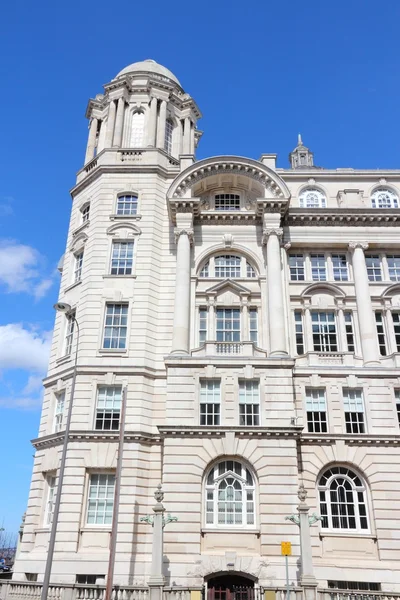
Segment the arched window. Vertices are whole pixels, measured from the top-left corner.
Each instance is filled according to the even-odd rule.
[[[171,119],[167,119],[166,121],[165,128],[165,136],[164,147],[165,151],[169,154],[172,154],[172,142],[174,125]]]
[[[139,111],[134,113],[132,117],[131,134],[131,142],[130,146],[134,148],[139,148],[143,147],[144,143],[144,120],[145,116],[143,111]]]
[[[255,490],[254,479],[249,469],[239,462],[231,460],[225,460],[212,467],[207,476],[205,487],[205,521],[207,527],[219,527],[242,528],[255,525]]]
[[[387,208],[398,208],[398,197],[394,192],[389,189],[385,188],[382,188],[375,190],[371,197],[372,208],[384,209]]]
[[[309,188],[304,190],[303,190],[299,196],[299,206],[302,208],[326,208],[326,199],[324,194],[319,190],[315,188]]]
[[[201,278],[207,278],[212,277],[225,279],[246,278],[256,278],[257,276],[255,269],[244,257],[237,255],[228,254],[224,255],[218,255],[209,259],[203,266],[200,271],[199,276]]]
[[[318,489],[319,491],[320,509],[323,529],[353,531],[369,531],[365,494],[365,486],[360,477],[348,468],[337,466],[326,470],[320,478]]]

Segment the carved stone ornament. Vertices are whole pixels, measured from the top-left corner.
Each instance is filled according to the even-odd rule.
[[[232,246],[234,239],[232,234],[226,233],[228,234],[224,234],[222,239],[225,247],[232,247]]]
[[[349,242],[348,247],[351,252],[355,252],[353,251],[357,248],[361,248],[364,251],[368,249],[369,245],[367,242],[363,242],[351,241],[353,242]]]
[[[157,502],[157,503],[161,503],[163,501],[164,495],[164,491],[163,493],[161,484],[158,484],[156,491],[154,492],[154,496]]]
[[[255,201],[253,200],[248,199],[246,202],[245,207],[245,209],[249,211],[251,210],[255,210]]]
[[[307,492],[303,484],[301,484],[298,490],[298,497],[299,499],[302,503],[305,502],[305,501],[307,497]]]
[[[190,244],[193,244],[194,237],[194,233],[193,229],[183,229],[175,228],[174,231],[175,238],[175,242],[177,243],[181,235],[187,235],[189,239]]]
[[[210,208],[210,204],[208,199],[206,198],[205,198],[201,201],[200,206],[201,208],[205,210],[209,210]]]
[[[283,244],[283,248],[287,251],[289,251],[292,245],[290,242],[287,242]]]
[[[281,228],[264,228],[263,231],[262,244],[266,244],[270,235],[275,235],[279,238],[282,238],[283,234],[283,229]]]

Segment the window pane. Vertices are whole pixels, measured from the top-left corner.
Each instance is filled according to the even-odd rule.
[[[144,112],[136,112],[132,115],[131,134],[131,142],[130,146],[133,148],[139,148],[143,147],[144,143],[144,123],[145,117]]]
[[[134,243],[132,242],[113,242],[112,247],[111,274],[116,275],[128,275],[132,274]]]
[[[293,281],[304,281],[305,277],[304,256],[301,254],[294,254],[289,256],[289,261],[290,279]]]
[[[118,197],[117,204],[117,214],[122,216],[127,215],[137,215],[137,208],[138,200],[137,196],[133,195],[124,195]]]
[[[296,351],[298,355],[304,354],[304,345],[303,324],[302,315],[301,311],[294,311],[295,325],[296,347]]]
[[[312,330],[314,351],[333,352],[338,352],[337,339],[335,317],[334,313],[326,312],[311,312],[312,322]]]
[[[400,255],[388,255],[387,258],[388,267],[390,280],[393,281],[400,281]]]
[[[377,255],[369,255],[365,257],[367,269],[368,277],[370,281],[382,281],[382,277],[380,257]]]
[[[310,255],[311,260],[312,276],[313,281],[326,281],[326,263],[325,256],[322,254]]]
[[[346,255],[342,254],[333,254],[331,258],[332,258],[333,275],[335,281],[348,281],[348,273],[347,260]]]
[[[215,267],[215,277],[228,278],[239,278],[241,275],[241,258],[237,256],[231,255],[225,255],[216,257],[214,261]]]
[[[215,196],[215,210],[232,211],[236,210],[240,210],[240,196],[235,194],[219,194]]]
[[[90,476],[89,493],[87,516],[87,524],[98,524],[103,525],[111,523],[113,507],[114,496],[115,476],[110,474],[98,474]]]
[[[122,386],[101,386],[98,390],[95,429],[98,430],[118,430],[120,421]]]
[[[308,432],[323,433],[327,432],[327,419],[325,391],[324,389],[306,389],[306,405]]]
[[[122,349],[126,348],[127,324],[128,306],[124,304],[108,304],[106,308],[106,312],[103,347],[107,349],[111,348]]]

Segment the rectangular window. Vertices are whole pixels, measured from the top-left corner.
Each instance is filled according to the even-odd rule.
[[[220,380],[201,380],[200,399],[200,425],[220,425]]]
[[[383,317],[383,313],[376,310],[375,315],[377,333],[379,349],[381,356],[386,356],[387,354],[386,337],[384,324]]]
[[[68,315],[67,320],[67,324],[65,340],[65,355],[70,355],[71,353],[72,348],[73,340],[75,325],[75,318],[74,314],[72,315]]]
[[[400,352],[400,313],[396,312],[393,312],[392,315],[396,345],[396,348],[397,352]]]
[[[90,477],[89,488],[87,514],[87,524],[104,525],[110,525],[112,521],[112,517],[114,498],[115,476],[112,474],[92,474]]]
[[[354,334],[353,317],[351,312],[344,312],[345,328],[347,347],[348,352],[355,352],[355,341]]]
[[[343,389],[343,398],[345,415],[346,433],[360,434],[365,433],[364,404],[363,403],[362,391],[354,389]]]
[[[317,433],[327,433],[327,416],[325,392],[325,389],[310,389],[306,389],[306,406],[307,418],[308,432]]]
[[[64,391],[56,395],[55,401],[54,424],[53,430],[57,433],[63,429],[63,422],[65,402],[65,391]]]
[[[216,311],[216,342],[240,342],[240,309],[228,308],[218,308]]]
[[[207,309],[202,307],[200,308],[199,309],[199,343],[203,343],[206,341],[207,337]]]
[[[400,390],[395,390],[396,411],[397,413],[398,423],[400,427]]]
[[[81,281],[82,276],[82,272],[83,260],[84,253],[83,251],[76,255],[75,254],[75,259],[74,278],[74,282],[76,283],[80,281]]]
[[[114,275],[131,275],[132,273],[134,242],[113,242],[112,247],[111,274]]]
[[[215,277],[222,278],[239,278],[241,273],[241,258],[233,255],[227,255],[215,257]]]
[[[38,578],[38,574],[36,573],[25,573],[26,580],[30,582],[37,582]]]
[[[102,386],[98,388],[95,426],[95,430],[118,430],[120,423],[121,402],[122,390],[122,386]]]
[[[389,277],[391,281],[400,281],[400,255],[388,255],[387,258]]]
[[[311,312],[312,322],[313,345],[314,351],[331,352],[338,352],[335,316],[333,312]]]
[[[313,254],[309,256],[311,259],[312,279],[315,281],[326,281],[327,277],[326,276],[326,260],[324,254]]]
[[[107,304],[106,307],[103,348],[106,349],[125,349],[126,347],[127,328],[128,310],[128,305],[124,304]]]
[[[290,277],[291,281],[305,281],[305,270],[304,255],[300,254],[290,254],[289,257],[289,263]]]
[[[117,204],[117,215],[122,216],[131,216],[137,214],[138,201],[138,197],[134,195],[124,195],[118,197]]]
[[[80,574],[76,574],[76,583],[82,585],[95,585],[96,581],[105,579],[105,575]]]
[[[368,582],[342,581],[338,581],[328,580],[328,589],[334,589],[358,591],[381,591],[381,584],[376,582]],[[365,600],[370,599],[372,600],[373,595],[367,594],[369,595],[360,595]],[[340,595],[339,598],[348,598],[353,595],[348,594]]]
[[[90,204],[88,204],[82,211],[82,223],[85,223],[89,221],[90,215]]]
[[[259,387],[259,382],[254,380],[244,380],[239,382],[239,410],[240,426],[258,426],[260,423],[259,410],[260,406]]]
[[[215,196],[215,210],[234,211],[240,210],[240,196],[236,194],[219,194]]]
[[[298,355],[304,354],[304,341],[303,324],[302,313],[299,309],[294,312],[295,324],[296,347],[296,351]]]
[[[347,259],[345,254],[332,254],[332,260],[333,276],[335,281],[348,281],[348,272]]]
[[[258,342],[258,312],[256,308],[250,308],[249,311],[249,335],[250,341],[254,342],[256,345]]]
[[[382,274],[381,263],[379,255],[367,255],[365,258],[366,262],[368,277],[370,281],[382,281]]]
[[[52,523],[56,493],[56,475],[49,475],[46,477],[47,489],[47,499],[45,511],[44,524],[46,527]]]

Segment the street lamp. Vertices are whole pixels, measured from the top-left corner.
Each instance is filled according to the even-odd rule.
[[[77,329],[76,344],[72,381],[71,386],[70,399],[65,428],[61,459],[60,463],[56,496],[55,501],[47,556],[41,596],[41,600],[47,600],[49,586],[53,559],[58,520],[60,507],[62,487],[64,475],[66,460],[68,443],[72,413],[74,395],[77,369],[77,364],[79,337],[79,325],[77,321],[70,305],[63,302],[59,302],[54,305],[54,309],[58,312],[63,313],[69,319],[74,321]]]

